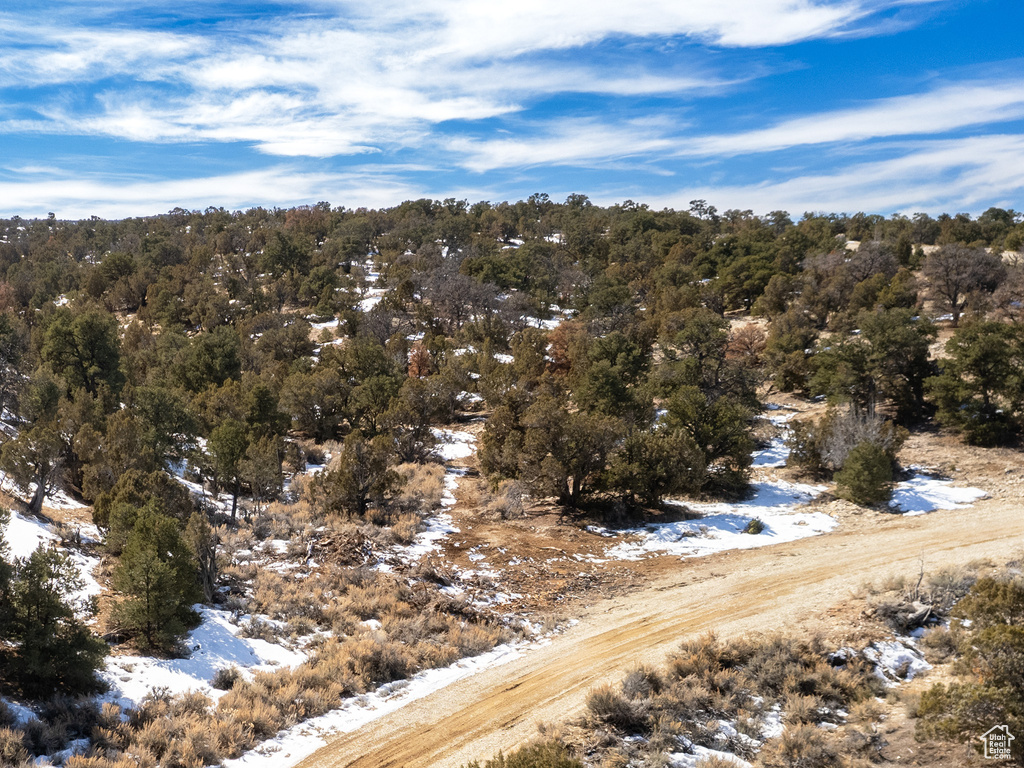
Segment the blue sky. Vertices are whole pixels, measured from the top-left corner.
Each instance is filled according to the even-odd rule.
[[[685,208],[697,197],[724,209],[895,213],[981,212],[991,206],[1024,209],[1024,2],[1006,0],[523,0],[517,3],[471,0],[283,0],[273,3],[119,0],[23,0],[0,12],[0,216],[121,217],[185,208],[287,206],[325,201],[349,207],[386,206],[417,197],[514,200],[544,191],[557,201],[576,191],[603,205],[630,199],[661,207]]]

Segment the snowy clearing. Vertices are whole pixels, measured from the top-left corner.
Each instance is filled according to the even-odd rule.
[[[217,671],[233,666],[250,672],[272,670],[276,668],[295,666],[307,660],[305,653],[259,639],[238,637],[239,626],[231,622],[231,612],[196,605],[202,617],[202,622],[183,642],[192,652],[187,659],[160,659],[142,656],[121,656],[109,658],[101,677],[110,685],[110,691],[101,698],[126,707],[135,707],[154,689],[164,688],[174,694],[198,690],[216,700],[226,692],[212,688],[210,682]]]
[[[434,448],[434,454],[445,461],[450,461],[469,458],[476,450],[475,444],[476,440],[474,435],[464,431],[436,428],[430,430],[439,444]]]
[[[839,524],[825,513],[795,511],[826,489],[822,486],[788,483],[783,480],[754,483],[755,495],[747,501],[736,503],[695,503],[669,502],[701,513],[703,517],[693,520],[649,525],[644,528],[626,530],[623,534],[639,537],[639,541],[623,542],[609,549],[605,555],[615,559],[635,560],[654,553],[677,555],[681,557],[701,556],[732,549],[749,549],[798,539],[831,531]],[[751,519],[760,519],[764,527],[760,534],[744,533]],[[604,528],[593,531],[605,536]]]
[[[921,515],[938,509],[947,510],[967,508],[975,502],[988,496],[984,490],[972,487],[954,487],[951,480],[942,480],[927,475],[917,474],[909,480],[896,485],[890,503],[890,507],[907,515]]]
[[[18,558],[27,558],[41,545],[57,544],[59,538],[44,521],[26,517],[15,511],[11,511],[9,523],[3,531],[3,537],[7,543],[10,556]],[[101,592],[101,587],[93,576],[93,571],[99,563],[99,558],[91,557],[77,550],[67,549],[65,551],[75,565],[83,582],[83,588],[72,595],[72,599],[80,603]],[[88,530],[95,530],[91,525]]]

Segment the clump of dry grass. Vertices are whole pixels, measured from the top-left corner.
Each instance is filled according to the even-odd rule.
[[[407,463],[396,466],[396,471],[403,481],[401,490],[393,502],[401,510],[425,515],[439,507],[444,491],[444,467],[439,464],[421,464]]]

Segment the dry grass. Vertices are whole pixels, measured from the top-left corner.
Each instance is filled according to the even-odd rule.
[[[396,506],[403,511],[410,511],[425,515],[439,507],[444,491],[444,467],[439,464],[418,464],[409,463],[396,466],[396,471],[405,482],[395,501]]]
[[[817,638],[798,640],[772,635],[723,642],[711,634],[686,640],[660,671],[641,666],[626,674],[620,689],[605,685],[590,692],[584,717],[557,731],[572,753],[587,755],[588,765],[616,765],[671,766],[670,753],[685,751],[687,742],[732,754],[753,762],[761,746],[760,766],[838,766],[839,753],[852,754],[852,748],[840,747],[840,736],[817,727],[820,722],[838,719],[835,713],[842,708],[851,712],[851,721],[868,725],[878,719],[877,683],[867,666],[852,659],[840,670],[828,663],[831,649]],[[784,738],[764,741],[765,715],[780,710],[786,726]],[[851,726],[842,725],[842,739],[852,739],[871,748],[870,740]],[[708,759],[699,764],[714,766],[727,764]],[[635,733],[644,739],[626,739]]]
[[[218,671],[211,684],[226,692],[216,704],[202,694],[152,694],[138,708],[124,712],[110,703],[98,709],[65,700],[51,702],[38,720],[19,730],[9,709],[0,705],[0,765],[15,765],[65,748],[72,739],[90,737],[88,753],[70,758],[65,765],[83,768],[202,768],[242,754],[278,731],[338,707],[345,697],[356,696],[424,669],[448,665],[462,657],[478,655],[513,637],[513,631],[482,615],[463,600],[442,595],[437,587],[451,582],[452,576],[430,562],[411,572],[412,580],[363,567],[369,547],[411,543],[421,529],[424,515],[439,504],[444,488],[444,469],[438,465],[404,465],[399,468],[406,482],[402,494],[390,510],[375,510],[361,521],[317,517],[308,503],[272,504],[245,524],[217,528],[219,582],[228,587],[224,605],[238,615],[250,614],[238,634],[278,643],[299,637],[312,655],[297,667],[252,674],[233,668]],[[270,539],[289,540],[288,559],[311,556],[318,564],[300,577],[265,566],[281,556],[264,544]]]

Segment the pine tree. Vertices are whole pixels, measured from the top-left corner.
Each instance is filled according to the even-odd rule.
[[[938,407],[938,419],[943,425],[962,432],[967,442],[978,445],[994,445],[1011,441],[1021,432],[1024,421],[1024,332],[1016,325],[997,322],[972,322],[959,328],[946,345],[947,357],[941,361],[941,374],[925,382]]]
[[[184,531],[184,537],[191,550],[197,566],[199,581],[202,589],[205,602],[210,603],[214,602],[216,598],[216,581],[217,577],[216,550],[217,538],[205,515],[198,510],[194,510]]]
[[[367,442],[359,431],[354,431],[346,438],[335,467],[319,475],[315,484],[316,493],[326,511],[361,517],[366,513],[371,504],[383,504],[402,486],[402,479],[392,466],[393,453],[390,439],[381,435]]]
[[[115,606],[113,614],[115,623],[122,629],[137,635],[140,646],[170,650],[189,628],[198,624],[198,617],[191,606],[201,599],[195,557],[180,533],[177,522],[157,512],[153,505],[147,505],[139,513],[112,577],[113,587],[125,595],[125,599]]]
[[[18,683],[25,694],[35,696],[61,691],[68,693],[84,693],[100,690],[102,685],[96,676],[96,671],[107,652],[106,645],[92,634],[76,614],[74,595],[82,590],[83,582],[75,564],[68,555],[53,547],[40,546],[28,558],[16,560],[13,573],[9,570],[6,641],[15,649],[7,660],[6,677]]]
[[[873,506],[887,501],[891,498],[893,474],[892,460],[881,446],[872,442],[861,442],[850,451],[842,467],[835,475],[838,495],[860,505]]]
[[[281,439],[268,436],[259,439],[249,444],[240,466],[240,476],[250,488],[257,515],[263,505],[278,497],[282,490],[284,481],[281,465]]]
[[[218,479],[229,483],[232,491],[232,500],[231,517],[234,522],[236,515],[238,498],[241,488],[243,462],[250,444],[250,436],[244,423],[235,419],[228,419],[215,428],[210,435],[208,446],[211,455],[213,471]]]
[[[653,431],[637,431],[628,436],[612,459],[609,471],[609,482],[612,488],[619,490],[631,503],[636,496],[644,504],[651,507],[657,507],[664,497],[674,493],[699,491],[705,475],[705,469],[702,454],[690,436],[679,430],[658,429]]]

